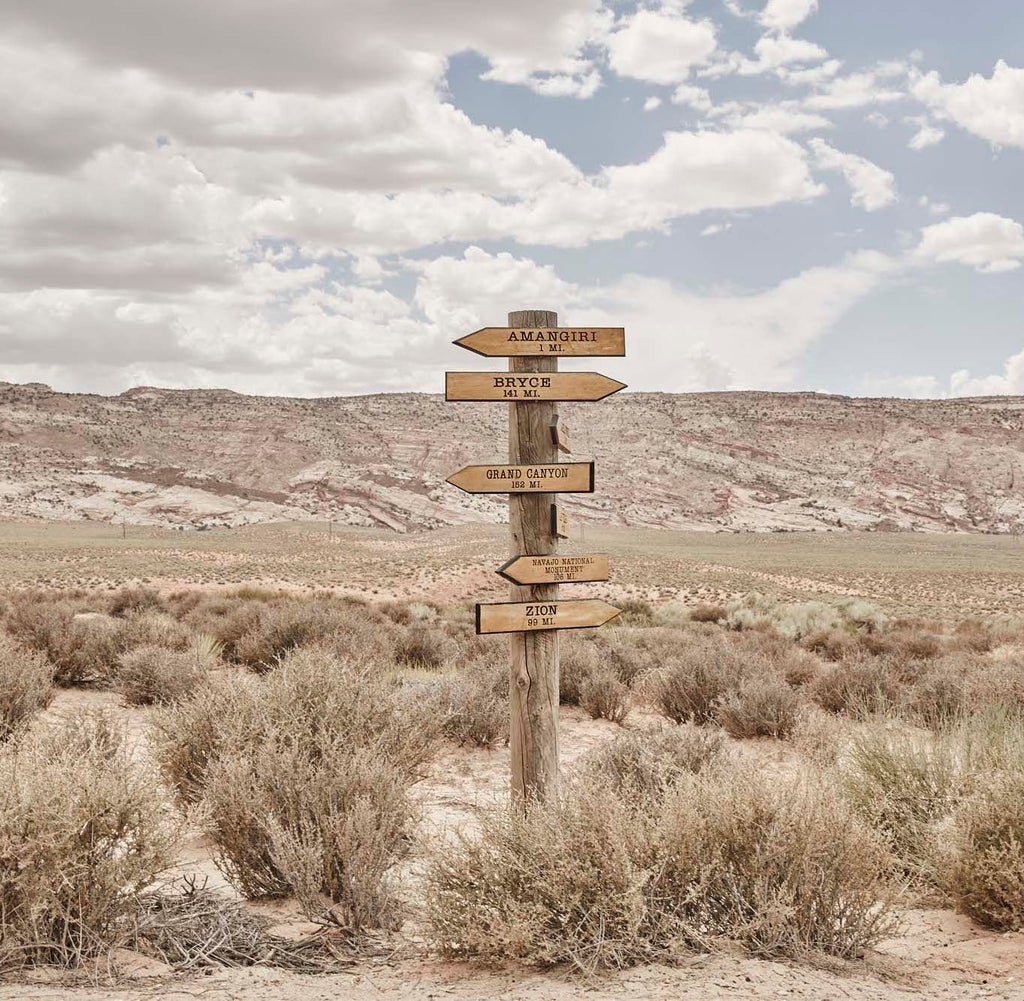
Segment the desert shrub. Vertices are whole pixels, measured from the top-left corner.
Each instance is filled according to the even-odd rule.
[[[652,625],[654,618],[654,610],[648,601],[641,599],[626,599],[617,603],[622,613],[616,620],[617,624],[623,625],[644,626]]]
[[[738,684],[748,668],[748,661],[733,644],[703,639],[691,639],[690,643],[678,651],[673,659],[663,667],[651,683],[651,692],[657,707],[662,714],[675,722],[692,721],[699,724],[713,722],[716,700]]]
[[[259,693],[252,690],[258,682],[245,678],[222,675],[207,678],[194,691],[190,697],[166,706],[158,706],[149,719],[149,734],[154,756],[177,799],[184,806],[193,806],[201,800],[210,763],[222,755],[253,742],[269,725]]]
[[[585,785],[567,790],[559,800],[546,804],[533,804],[527,814],[498,807],[482,813],[480,837],[460,837],[458,843],[432,848],[427,873],[427,909],[432,936],[445,956],[489,960],[515,959],[538,967],[567,962],[587,972],[597,967],[625,967],[656,958],[665,950],[665,938],[652,933],[646,896],[648,833],[618,796],[600,787]]]
[[[261,605],[257,602],[242,602],[222,597],[211,597],[203,600],[188,611],[182,621],[192,628],[210,634],[222,645],[224,658],[232,662],[238,662],[237,645],[242,639],[258,629],[262,613]]]
[[[798,695],[785,682],[771,678],[746,678],[737,687],[729,690],[715,701],[713,709],[714,718],[730,736],[737,738],[767,737],[786,738],[792,733],[800,700]]]
[[[752,592],[743,598],[727,605],[726,625],[734,629],[770,628],[783,637],[796,640],[837,631],[850,633],[871,634],[883,628],[887,621],[882,612],[866,600],[850,598],[833,605],[819,601],[788,603],[777,601],[758,592]]]
[[[394,927],[398,904],[388,878],[391,868],[406,853],[413,815],[408,776],[372,748],[355,748],[343,737],[319,743],[315,754],[281,736],[271,736],[258,747],[221,757],[209,767],[203,801],[210,817],[218,865],[235,887],[248,897],[296,895],[312,920],[328,916],[346,928]]]
[[[886,883],[888,855],[872,833],[826,789],[761,778],[740,767],[717,766],[681,776],[663,800],[624,797],[591,775],[567,788],[560,800],[533,804],[524,812],[493,809],[482,814],[480,835],[431,849],[427,872],[428,918],[433,939],[445,955],[489,960],[514,959],[537,965],[567,962],[579,968],[622,967],[665,958],[678,951],[734,941],[758,956],[797,956],[820,952],[847,958],[858,956],[893,929],[892,904]]]
[[[610,742],[590,753],[582,764],[582,773],[627,800],[650,804],[659,803],[684,775],[696,773],[706,766],[723,760],[726,744],[721,732],[687,724],[658,732],[641,732],[623,733]]]
[[[251,629],[233,642],[234,656],[242,664],[259,673],[273,669],[284,655],[297,648],[311,645],[326,638],[339,629],[346,614],[327,602],[291,600],[282,603],[261,606],[256,620]]]
[[[424,698],[411,698],[396,682],[337,660],[324,648],[294,650],[265,680],[246,678],[205,686],[191,698],[159,710],[153,725],[154,754],[184,801],[200,802],[209,820],[220,867],[245,895],[300,893],[310,909],[320,893],[333,902],[332,918],[351,927],[394,921],[395,907],[387,875],[406,847],[412,811],[407,791],[435,747],[440,731],[434,704]]]
[[[469,665],[465,670],[443,679],[438,695],[439,709],[444,734],[458,743],[489,747],[499,743],[507,743],[509,738],[509,671],[507,666],[500,662],[482,660]]]
[[[560,667],[559,678],[559,700],[561,704],[578,705],[580,702],[582,687],[587,678],[598,671],[601,665],[601,659],[591,636],[587,635],[570,634],[561,636],[559,640]]]
[[[110,614],[116,617],[122,617],[128,614],[142,612],[148,610],[158,610],[163,608],[163,603],[158,591],[142,586],[122,587],[111,597],[108,610]]]
[[[843,630],[834,628],[812,632],[801,639],[801,646],[805,649],[826,660],[837,661],[853,656],[860,650],[860,646],[855,636]]]
[[[137,612],[128,612],[123,618],[118,631],[118,642],[121,649],[128,650],[144,646],[154,646],[172,650],[184,650],[189,644],[193,635],[191,630],[172,616],[162,611],[149,609]]]
[[[615,723],[622,723],[628,715],[630,707],[629,689],[617,676],[613,669],[604,667],[584,679],[580,687],[580,706],[594,719],[603,718]]]
[[[938,840],[941,823],[949,814],[960,792],[962,777],[961,759],[953,741],[926,739],[903,730],[893,730],[880,723],[861,730],[851,743],[841,774],[844,794],[855,810],[884,838],[904,874],[933,886],[937,881]]]
[[[49,705],[53,697],[52,670],[50,664],[42,654],[24,647],[9,637],[0,634],[0,742],[5,741],[25,727],[35,713]]]
[[[94,613],[76,613],[71,603],[59,602],[46,603],[23,601],[15,604],[8,620],[8,629],[12,635],[26,645],[44,654],[53,666],[53,681],[60,686],[107,679],[123,648],[119,632],[119,621]]]
[[[728,616],[728,611],[723,605],[713,604],[699,604],[690,610],[689,615],[690,621],[701,623],[718,623],[723,621]]]
[[[970,684],[965,671],[962,656],[952,655],[934,661],[916,677],[903,693],[903,705],[926,726],[939,727],[958,717],[967,709],[970,699]]]
[[[157,777],[143,764],[130,760],[121,733],[113,737],[109,721],[79,718],[0,748],[0,833],[4,862],[0,879],[0,912],[4,916],[0,938],[0,968],[41,962],[71,967],[121,944],[128,919],[138,906],[138,894],[172,863],[176,836],[163,802]]]
[[[654,891],[676,920],[680,940],[703,949],[716,938],[738,941],[755,956],[798,956],[816,952],[853,959],[893,930],[892,901],[887,887],[888,855],[871,831],[825,787],[758,775],[741,766],[704,771],[681,784],[669,797],[659,823],[657,857],[664,860]]]
[[[414,625],[406,630],[396,643],[394,655],[396,661],[401,664],[419,668],[434,669],[440,668],[452,652],[453,646],[434,626]]]
[[[849,739],[849,725],[836,716],[826,712],[816,705],[803,703],[798,708],[790,739],[793,746],[810,761],[821,768],[830,768],[835,765],[844,752]]]
[[[958,909],[983,926],[1003,931],[1018,931],[1024,928],[1024,772],[997,772],[960,804],[954,814],[953,856],[949,885]]]
[[[121,655],[114,677],[114,684],[127,704],[140,706],[174,701],[192,693],[200,686],[206,672],[196,656],[188,652],[170,650],[161,646],[142,646]]]
[[[862,715],[880,712],[898,703],[900,692],[900,681],[888,661],[871,658],[841,660],[830,665],[806,687],[812,699],[828,712]]]

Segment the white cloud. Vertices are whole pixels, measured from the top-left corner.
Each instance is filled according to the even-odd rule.
[[[993,145],[1024,147],[1024,68],[1012,67],[1002,60],[998,60],[990,78],[974,73],[962,84],[943,84],[938,74],[934,72],[921,75],[912,81],[912,93],[936,114],[952,121],[967,131],[986,140]]]
[[[815,155],[816,164],[822,169],[840,171],[851,188],[851,204],[871,212],[885,207],[896,201],[895,176],[862,156],[838,151],[820,138],[812,138],[809,144]]]
[[[818,5],[818,0],[767,0],[764,8],[759,17],[761,24],[770,29],[781,31],[790,31],[817,11]]]
[[[916,260],[943,263],[954,262],[970,266],[983,273],[998,273],[1018,269],[1024,256],[1024,226],[1014,220],[990,213],[982,212],[966,217],[958,216],[922,229],[920,242],[913,253]]]
[[[610,66],[618,75],[660,84],[673,84],[686,80],[692,68],[707,63],[717,47],[715,27],[709,20],[694,21],[665,7],[659,10],[641,9],[621,20],[606,41]]]
[[[918,204],[932,215],[947,215],[951,210],[950,204],[943,202],[935,202],[926,195],[921,195],[918,200]]]
[[[804,99],[805,107],[814,110],[837,110],[864,106],[874,104],[883,104],[902,100],[905,96],[904,91],[891,88],[881,83],[882,75],[874,71],[863,71],[835,78],[822,85],[819,90]]]
[[[765,35],[755,43],[754,50],[758,58],[758,71],[761,72],[794,63],[806,63],[825,59],[829,53],[822,47],[806,40],[793,38],[785,35]]]
[[[734,102],[714,109],[714,115],[721,118],[722,122],[735,129],[760,129],[785,135],[832,128],[832,123],[826,117],[801,110],[798,102],[787,102],[745,105]]]
[[[946,134],[945,130],[926,124],[921,126],[908,142],[908,147],[918,151],[940,143],[945,138]]]
[[[703,88],[685,84],[681,84],[674,89],[671,99],[672,104],[689,106],[699,111],[709,111],[713,105],[709,92]]]
[[[950,382],[950,395],[961,397],[970,396],[1024,395],[1024,350],[1007,359],[1001,374],[973,378],[968,370],[961,370],[952,374]]]
[[[662,98],[653,95],[646,98],[643,105],[643,109],[646,113],[657,109],[662,103]]]
[[[933,376],[898,376],[870,374],[864,377],[859,388],[859,395],[876,398],[927,399],[936,399],[945,397],[946,393],[942,390],[938,379]]]
[[[711,224],[700,231],[700,237],[707,237],[720,234],[727,231],[733,227],[731,222]]]

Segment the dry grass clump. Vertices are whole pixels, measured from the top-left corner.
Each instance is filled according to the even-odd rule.
[[[584,679],[580,687],[580,706],[594,719],[603,718],[618,724],[622,724],[630,712],[630,694],[628,686],[621,681],[611,667],[606,666],[599,669]]]
[[[142,646],[121,655],[114,677],[114,684],[127,704],[141,706],[175,701],[193,693],[199,686],[206,675],[206,668],[194,653],[170,650],[160,646]]]
[[[118,630],[118,637],[121,647],[126,650],[144,646],[156,646],[171,650],[183,650],[188,647],[194,634],[188,627],[166,612],[153,609],[129,612],[124,616]]]
[[[689,616],[690,621],[700,623],[719,623],[726,619],[728,615],[728,611],[723,605],[713,604],[699,604],[689,611]]]
[[[957,908],[983,926],[1003,931],[1018,931],[1024,928],[1024,771],[997,773],[987,778],[973,794],[962,802],[954,813],[954,856],[949,883]]]
[[[452,654],[453,646],[436,627],[414,624],[405,630],[396,643],[394,655],[397,663],[417,668],[430,669],[439,669]]]
[[[662,801],[669,791],[686,775],[698,772],[704,767],[721,761],[726,753],[726,742],[721,732],[686,724],[654,733],[648,732],[623,733],[607,744],[590,753],[582,765],[583,775],[591,777],[623,799],[640,802],[655,803]]]
[[[857,658],[838,661],[827,666],[825,670],[807,686],[808,695],[826,711],[861,716],[884,712],[888,708],[895,706],[900,700],[901,680],[894,666],[888,660],[876,658]]]
[[[570,789],[559,800],[545,805],[534,804],[526,815],[498,807],[481,814],[481,835],[432,849],[427,874],[427,910],[432,936],[444,956],[494,961],[511,959],[538,966],[569,963],[581,970],[626,967],[658,958],[666,949],[666,936],[653,927],[648,899],[650,836],[627,805],[615,794],[593,783]]]
[[[618,618],[618,623],[622,625],[643,626],[651,625],[654,620],[654,610],[648,601],[641,599],[626,599],[617,603],[622,613]]]
[[[758,956],[802,956],[813,952],[854,958],[893,929],[891,902],[886,885],[887,855],[869,830],[825,789],[766,780],[735,767],[719,766],[673,776],[667,795],[632,799],[602,783],[600,773],[591,774],[567,790],[559,802],[532,805],[525,815],[498,809],[483,814],[480,836],[433,850],[427,873],[429,922],[434,940],[445,955],[490,960],[515,959],[539,966],[567,962],[579,968],[624,967],[669,957],[681,950],[736,942]]]
[[[559,654],[560,660],[559,683],[559,700],[561,704],[579,705],[583,686],[586,680],[601,669],[601,659],[596,646],[588,636],[570,633],[559,636]]]
[[[734,643],[722,642],[719,638],[691,637],[689,642],[678,650],[651,681],[650,690],[656,706],[663,715],[677,723],[691,721],[700,724],[714,722],[717,701],[738,685],[748,669],[749,661]]]
[[[342,613],[330,603],[317,601],[286,601],[279,604],[264,604],[259,606],[257,615],[249,630],[233,642],[234,657],[239,662],[260,674],[275,667],[284,655],[297,648],[308,646],[323,640],[341,628]]]
[[[193,698],[159,709],[154,722],[154,754],[183,800],[200,803],[210,820],[219,866],[239,890],[249,896],[297,894],[313,919],[335,921],[353,929],[395,923],[397,910],[388,874],[407,848],[412,809],[408,790],[436,745],[439,727],[431,701],[407,697],[394,681],[339,661],[322,647],[293,651],[266,680],[243,678],[203,687]]]
[[[106,719],[74,718],[56,730],[46,730],[0,748],[0,834],[4,863],[0,876],[0,913],[4,917],[0,939],[0,968],[37,963],[74,966],[121,943],[138,905],[138,896],[172,862],[177,833],[170,823],[157,778],[144,766],[129,759],[122,736]]]
[[[46,658],[36,651],[25,648],[9,637],[0,634],[0,742],[5,741],[25,727],[35,713],[49,705],[53,698],[52,669]]]
[[[158,592],[153,589],[142,586],[131,586],[121,588],[111,597],[107,611],[115,617],[122,617],[128,614],[163,609],[164,604]]]
[[[903,873],[918,881],[934,886],[941,882],[938,872],[942,826],[961,793],[964,776],[964,762],[955,740],[931,738],[878,722],[861,729],[850,745],[841,772],[844,794],[853,807],[885,840]]]
[[[442,679],[437,698],[443,734],[461,745],[468,744],[485,747],[508,743],[510,730],[509,711],[509,669],[502,661],[480,660],[471,664],[464,670]]]
[[[8,631],[19,641],[46,656],[53,668],[53,681],[63,687],[106,678],[122,650],[118,621],[99,614],[80,614],[71,602],[41,602],[28,597],[13,603],[7,622]]]
[[[658,857],[664,861],[657,888],[657,897],[677,921],[682,939],[701,949],[718,939],[737,941],[755,956],[798,956],[816,953],[854,959],[895,928],[888,882],[888,855],[871,830],[849,811],[826,786],[767,778],[736,766],[704,771],[679,786],[669,798],[658,824]]]
[[[717,699],[714,705],[714,718],[730,736],[737,738],[770,737],[784,739],[791,735],[796,722],[800,699],[796,692],[785,682],[771,677],[745,678],[737,688],[731,689]]]

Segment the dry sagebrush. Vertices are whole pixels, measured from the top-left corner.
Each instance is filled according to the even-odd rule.
[[[407,848],[412,809],[408,791],[435,747],[439,729],[431,703],[385,676],[338,661],[328,650],[314,648],[295,651],[264,679],[248,677],[214,682],[190,698],[159,710],[153,722],[153,747],[165,774],[184,801],[200,803],[210,819],[219,865],[239,889],[248,896],[298,894],[311,917],[331,920],[353,928],[394,923],[396,912],[388,874]]]
[[[156,776],[128,756],[121,733],[107,718],[74,718],[55,730],[43,731],[0,749],[0,835],[3,863],[0,873],[0,968],[40,962],[72,967],[119,944],[127,935],[127,923],[138,907],[138,895],[172,862],[177,836],[164,805]]]
[[[622,797],[623,779],[605,784],[599,768],[568,789],[558,802],[531,805],[526,815],[499,809],[483,813],[480,835],[433,851],[427,875],[429,920],[435,942],[445,955],[489,960],[514,959],[536,965],[568,962],[580,968],[623,967],[667,957],[683,949],[734,941],[759,956],[798,956],[817,953],[853,958],[893,930],[892,901],[887,887],[888,855],[873,833],[826,788],[768,780],[723,763],[693,773],[670,767],[667,781],[643,765],[624,784],[654,790],[655,796]],[[625,777],[633,770],[628,764],[616,770]]]
[[[54,695],[51,667],[45,657],[36,651],[24,647],[8,637],[0,634],[0,742],[5,741],[25,727],[35,713],[49,705]]]

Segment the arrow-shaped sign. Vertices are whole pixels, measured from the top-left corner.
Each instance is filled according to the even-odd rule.
[[[607,555],[585,555],[581,556],[559,555],[523,555],[511,559],[495,572],[513,584],[522,586],[540,584],[605,581],[609,579],[609,559]]]
[[[568,513],[555,504],[551,504],[551,534],[558,538],[569,539],[571,528],[571,522]]]
[[[536,356],[625,356],[624,327],[519,329],[513,328],[485,327],[454,341],[456,345],[487,357]]]
[[[570,463],[506,465],[481,465],[467,466],[447,478],[447,482],[469,493],[589,493],[594,491],[594,462]]]
[[[626,384],[594,372],[509,373],[501,372],[446,372],[446,400],[450,402],[495,401],[499,402],[564,401],[584,402],[600,400],[626,388]]]
[[[519,603],[493,603],[476,605],[476,634],[486,634],[555,629],[575,629],[597,627],[602,625],[619,615],[621,610],[600,599],[585,599],[562,601],[555,600]]]

